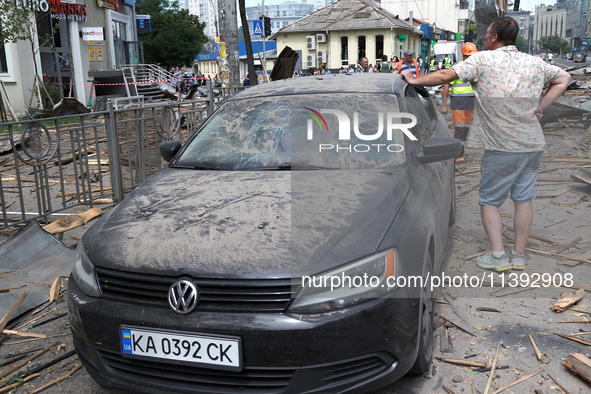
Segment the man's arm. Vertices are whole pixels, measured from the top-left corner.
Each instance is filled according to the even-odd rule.
[[[410,70],[404,70],[401,74],[409,85],[428,86],[434,86],[446,84],[455,80],[459,78],[453,68],[448,68],[450,69],[445,69],[415,78]]]
[[[559,75],[559,76],[550,81],[550,86],[545,95],[541,98],[537,108],[534,112],[539,121],[543,115],[543,111],[565,92],[571,80],[571,75],[565,71],[563,69]]]

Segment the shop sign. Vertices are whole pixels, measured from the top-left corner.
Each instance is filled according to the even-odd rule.
[[[104,27],[85,27],[83,28],[82,29],[82,35],[83,41],[89,41],[89,45],[91,41],[97,40],[101,41],[104,39],[103,28]]]
[[[119,11],[119,0],[97,0],[97,3],[99,7],[102,7],[110,9],[117,11]]]
[[[86,22],[87,18],[86,4],[61,3],[61,0],[15,0],[16,8],[29,9],[33,11],[47,12],[51,11],[51,19],[68,20]]]

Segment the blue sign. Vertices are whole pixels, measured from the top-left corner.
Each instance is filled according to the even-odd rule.
[[[253,20],[253,35],[258,36],[263,36],[263,21],[261,20]]]
[[[150,15],[136,15],[136,24],[137,32],[140,33],[151,33],[151,22]]]
[[[581,50],[584,50],[586,48],[583,46],[581,46]]]

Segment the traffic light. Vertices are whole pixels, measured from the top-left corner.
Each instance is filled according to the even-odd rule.
[[[271,30],[271,18],[267,17],[263,17],[264,31],[264,36],[267,37],[271,36],[272,35]]]
[[[518,11],[520,10],[519,6],[520,8],[520,0],[514,0],[514,11]]]

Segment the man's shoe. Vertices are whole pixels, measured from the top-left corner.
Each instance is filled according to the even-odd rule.
[[[510,258],[511,268],[517,270],[524,270],[525,268],[525,256],[526,255],[515,252],[515,254],[512,249],[511,249],[508,254],[509,260]]]
[[[500,258],[495,258],[492,254],[492,252],[489,252],[482,256],[476,258],[476,262],[477,266],[484,269],[491,270],[500,271],[504,271],[512,268],[511,262],[509,258],[505,252]]]

